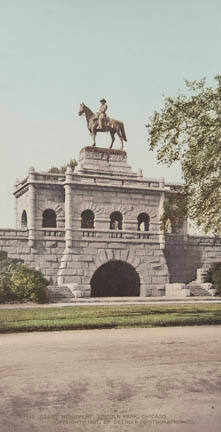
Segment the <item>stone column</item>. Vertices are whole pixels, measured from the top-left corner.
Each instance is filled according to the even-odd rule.
[[[32,183],[35,179],[35,170],[32,166],[29,170],[29,179],[28,177],[29,185],[29,208],[28,217],[29,241],[29,246],[32,248],[36,247],[35,246],[35,212],[36,202],[35,189],[35,185],[36,184]]]
[[[68,166],[66,170],[66,174],[65,193],[65,232],[66,248],[72,248],[72,197],[72,190],[71,186],[72,176],[72,170],[70,166]]]
[[[110,228],[110,221],[108,217],[108,216],[104,217],[95,217],[95,230],[109,230]]]
[[[161,224],[160,220],[162,215],[163,215],[164,211],[165,193],[166,192],[162,190],[160,199],[159,208],[159,223]],[[159,235],[160,249],[164,249],[165,247],[165,235],[163,230],[159,227]],[[165,184],[164,182],[164,178],[163,177],[160,181],[159,187],[163,189]]]

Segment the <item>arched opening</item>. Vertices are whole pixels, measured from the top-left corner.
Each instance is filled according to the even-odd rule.
[[[56,228],[57,226],[57,222],[56,213],[55,211],[51,209],[48,209],[43,212],[43,216],[42,227],[45,228]]]
[[[89,210],[86,210],[81,213],[81,228],[86,228],[93,229],[94,227],[94,215],[93,211]]]
[[[123,218],[121,213],[117,211],[113,212],[112,212],[110,216],[110,229],[113,230],[122,230],[122,224]]]
[[[25,210],[24,210],[21,217],[21,228],[27,228],[27,214]]]
[[[140,213],[142,214],[139,214],[137,219],[138,221],[138,231],[149,231],[149,226],[150,220],[149,215],[145,213]]]
[[[97,269],[94,274],[91,280],[91,297],[115,297],[136,296],[140,296],[140,279],[138,274],[132,265],[122,261],[109,261]]]

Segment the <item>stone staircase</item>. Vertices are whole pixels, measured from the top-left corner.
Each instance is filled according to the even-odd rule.
[[[207,282],[207,279],[208,269],[204,268],[201,268],[197,269],[197,279],[187,284],[188,289],[189,287],[190,292],[190,296],[199,297],[211,297],[215,295],[215,290],[212,285],[212,284]]]
[[[49,303],[60,303],[58,302],[65,303],[71,303],[75,298],[72,292],[68,287],[64,286],[49,286],[48,289],[48,297]]]
[[[187,287],[190,289],[190,296],[198,296],[203,297],[207,296],[211,297],[213,295],[208,290],[202,287],[199,283],[195,282],[190,282]]]

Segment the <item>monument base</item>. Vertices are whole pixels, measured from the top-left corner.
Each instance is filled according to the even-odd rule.
[[[133,172],[131,167],[127,162],[127,155],[125,151],[118,150],[114,149],[110,149],[94,147],[88,147],[83,148],[80,152],[80,156],[79,163],[75,171],[79,174],[86,174],[104,175],[120,177],[124,176],[127,177],[137,177],[137,173]]]

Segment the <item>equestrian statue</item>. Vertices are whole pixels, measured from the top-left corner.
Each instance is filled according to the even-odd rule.
[[[110,147],[111,149],[115,140],[115,134],[116,132],[121,141],[121,150],[125,149],[124,148],[124,140],[126,143],[127,139],[125,133],[124,126],[123,122],[107,117],[106,112],[108,107],[105,98],[100,100],[101,105],[98,113],[94,113],[82,102],[80,105],[79,116],[85,114],[86,119],[88,128],[93,138],[93,145],[91,146],[96,146],[96,141],[95,139],[97,132],[110,132],[112,140]]]

